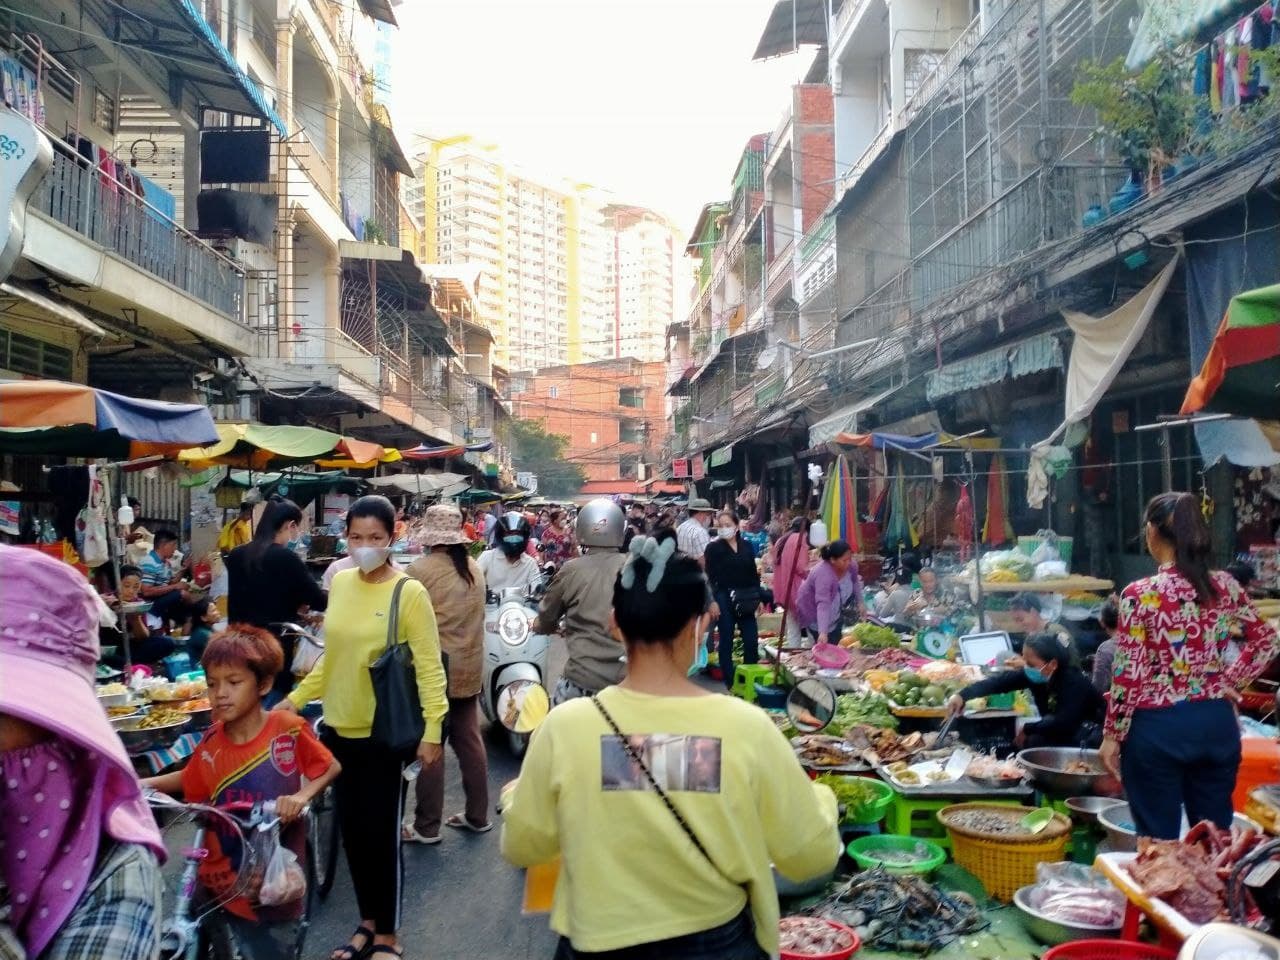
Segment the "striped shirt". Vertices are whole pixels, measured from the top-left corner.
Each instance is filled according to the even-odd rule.
[[[700,560],[704,555],[707,547],[710,542],[710,535],[701,522],[694,517],[690,517],[677,527],[677,545],[681,553]]]
[[[172,581],[172,572],[168,561],[160,557],[153,549],[142,562],[139,567],[143,586],[166,586]]]

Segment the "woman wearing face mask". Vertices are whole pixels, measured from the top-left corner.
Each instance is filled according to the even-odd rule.
[[[0,832],[0,899],[19,952],[0,934],[0,956],[25,955],[33,960],[150,960],[158,955],[162,922],[160,867],[166,851],[129,759],[92,691],[98,654],[98,605],[83,579],[70,566],[34,551],[0,545]]]
[[[839,855],[836,803],[827,787],[809,782],[784,737],[763,712],[734,698],[713,694],[686,678],[707,626],[706,580],[697,561],[675,551],[675,541],[636,537],[613,588],[612,630],[627,651],[626,678],[591,698],[577,698],[554,708],[533,737],[518,780],[504,802],[502,852],[514,865],[526,867],[562,859],[550,925],[561,937],[555,957],[661,957],[667,960],[761,960],[778,952],[778,900],[770,868],[798,881],[830,870]]]
[[[248,624],[277,633],[282,623],[295,621],[303,611],[324,611],[327,598],[293,548],[300,536],[301,510],[290,500],[273,497],[264,510],[251,542],[231,551],[225,561],[228,577],[228,622]],[[293,682],[291,669],[295,642],[292,637],[279,637],[285,655],[284,668],[277,677],[272,696],[273,702],[288,694]]]
[[[1075,661],[1073,651],[1062,644],[1056,635],[1043,633],[1029,636],[1024,643],[1022,655],[1025,665],[1020,669],[1004,670],[964,688],[949,700],[947,705],[950,715],[959,714],[968,700],[1021,690],[1030,690],[1041,719],[1024,725],[1015,738],[1017,748],[1038,747],[1096,746],[1100,740],[1100,725],[1105,708],[1103,698]]]
[[[447,711],[446,687],[436,617],[424,584],[399,572],[390,562],[396,512],[385,497],[364,496],[351,505],[347,521],[348,548],[357,568],[338,573],[334,578],[327,617],[325,655],[279,709],[297,710],[312,700],[322,700],[327,729],[323,740],[343,767],[335,786],[341,831],[361,919],[349,942],[332,951],[331,960],[393,959],[403,955],[396,932],[400,924],[402,783],[402,767],[413,757],[394,754],[370,738],[376,703],[369,668],[386,651],[390,607],[398,582],[404,580],[399,597],[397,642],[409,645],[426,732],[415,754],[425,770],[441,761],[442,724]]]
[[[740,630],[743,641],[743,663],[758,664],[758,628],[756,615],[762,601],[760,579],[752,546],[740,535],[738,519],[733,512],[726,510],[717,515],[718,537],[708,545],[705,552],[706,572],[719,610],[718,639],[719,662],[725,685],[731,688],[734,680],[733,643],[735,629]]]

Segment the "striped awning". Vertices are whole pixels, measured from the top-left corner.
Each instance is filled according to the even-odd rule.
[[[1232,18],[1240,16],[1259,8],[1259,0],[1148,0],[1125,63],[1128,70],[1140,70],[1164,47],[1169,47],[1203,35],[1211,35],[1228,26]]]

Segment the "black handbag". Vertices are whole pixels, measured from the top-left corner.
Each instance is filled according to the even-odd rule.
[[[752,586],[739,588],[730,591],[730,597],[735,616],[740,619],[754,617],[763,599],[763,593],[759,587]]]
[[[371,739],[374,744],[396,754],[413,754],[425,735],[425,724],[418,692],[412,652],[407,644],[398,642],[399,602],[407,577],[401,577],[394,589],[389,613],[386,650],[369,668],[375,700]]]

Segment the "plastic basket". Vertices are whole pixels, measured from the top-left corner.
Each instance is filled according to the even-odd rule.
[[[939,811],[937,817],[947,831],[955,862],[978,878],[989,896],[1008,903],[1018,888],[1036,883],[1036,866],[1042,862],[1063,861],[1070,836],[1071,820],[1057,813],[1052,823],[1037,835],[1014,837],[985,834],[953,826],[949,822],[950,816],[964,810],[979,809],[1011,816],[1025,815],[1028,811],[990,804],[970,803],[949,806]]]
[[[784,950],[780,951],[780,960],[846,960],[859,950],[861,946],[860,938],[854,930],[843,924],[829,920],[825,920],[829,925],[847,933],[852,939],[852,945],[843,949],[823,954],[805,954],[795,953]]]
[[[1177,952],[1166,948],[1137,942],[1106,939],[1088,939],[1071,942],[1054,947],[1044,954],[1042,960],[1176,960]]]
[[[946,851],[930,841],[913,837],[887,834],[865,836],[856,839],[848,845],[847,852],[863,870],[882,867],[886,872],[893,874],[930,874],[946,861]],[[915,850],[922,846],[929,854],[928,858],[915,863],[907,864],[885,863],[876,856],[876,851],[891,850]]]
[[[894,800],[895,793],[892,787],[882,781],[868,777],[858,778],[850,777],[846,779],[857,779],[874,793],[873,797],[858,808],[849,807],[843,822],[848,824],[865,825],[877,823],[882,819]]]

